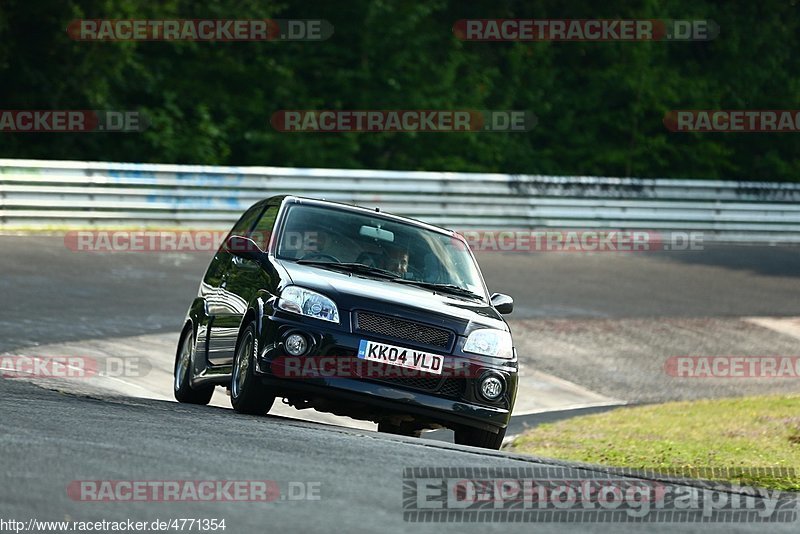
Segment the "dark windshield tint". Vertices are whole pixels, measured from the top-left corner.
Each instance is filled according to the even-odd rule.
[[[485,290],[478,270],[464,241],[435,231],[377,216],[373,216],[339,209],[315,206],[293,205],[289,209],[276,255],[282,259],[296,260],[300,259],[362,264],[390,271],[405,279],[458,286],[485,297]]]

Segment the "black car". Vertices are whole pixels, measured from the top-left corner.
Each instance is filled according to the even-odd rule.
[[[179,402],[207,405],[217,384],[229,387],[233,408],[240,413],[266,414],[277,397],[292,405],[377,422],[379,431],[418,436],[424,428],[453,428],[456,443],[497,449],[501,445],[514,404],[517,387],[518,362],[508,325],[499,314],[512,312],[513,300],[504,294],[489,295],[478,266],[465,240],[455,232],[371,209],[293,196],[278,196],[256,203],[240,218],[212,260],[187,314],[176,356],[173,393]]]

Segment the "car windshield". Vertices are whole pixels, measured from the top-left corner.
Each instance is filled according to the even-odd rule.
[[[364,214],[336,208],[295,204],[290,206],[277,249],[277,258],[317,264],[326,267],[352,271],[367,275],[371,273],[390,282],[418,283],[422,286],[448,293],[467,295],[471,293],[485,300],[486,292],[478,269],[465,241],[439,232],[380,216]]]

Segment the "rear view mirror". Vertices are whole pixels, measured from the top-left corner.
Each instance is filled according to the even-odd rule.
[[[491,304],[499,313],[504,314],[510,314],[513,310],[513,301],[512,297],[504,294],[499,293],[495,293],[491,295]]]
[[[367,237],[389,242],[394,242],[394,233],[390,231],[385,230],[378,227],[366,226],[360,226],[359,235]]]

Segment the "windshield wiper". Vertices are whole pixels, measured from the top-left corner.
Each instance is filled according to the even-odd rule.
[[[453,284],[447,284],[427,282],[407,279],[401,279],[399,278],[392,281],[399,283],[411,284],[441,292],[446,293],[474,298],[476,299],[483,300],[482,296],[467,289]]]
[[[400,277],[393,272],[359,263],[342,263],[329,261],[315,260],[301,260],[295,262],[298,264],[315,266],[359,274],[366,274],[378,276],[390,279],[396,279]]]

